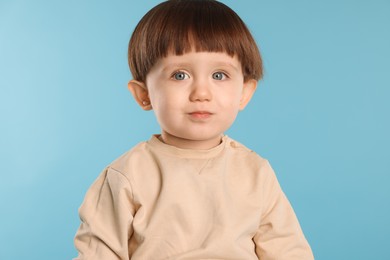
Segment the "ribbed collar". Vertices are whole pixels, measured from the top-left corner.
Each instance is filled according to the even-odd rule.
[[[169,145],[162,142],[159,138],[160,135],[153,135],[147,143],[152,150],[157,150],[169,155],[181,158],[204,159],[216,157],[225,147],[227,142],[228,136],[224,135],[220,144],[217,146],[207,150],[187,149],[178,148],[174,146]]]

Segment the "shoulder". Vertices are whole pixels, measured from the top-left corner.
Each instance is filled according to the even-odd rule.
[[[259,204],[260,206],[264,200],[264,194],[269,194],[271,189],[273,190],[275,174],[267,159],[264,158],[241,143],[229,138],[226,146],[227,154],[227,169],[229,181],[231,184],[241,202],[244,201],[247,205],[251,205],[256,208]]]
[[[227,137],[226,142],[227,142],[226,146],[228,151],[236,158],[239,160],[252,161],[260,165],[266,164],[268,163],[267,159],[264,158],[253,150],[248,148],[248,147],[237,141],[229,137]]]
[[[150,161],[151,154],[148,145],[148,143],[144,141],[139,143],[126,152],[124,153],[108,165],[108,168],[110,168],[123,174],[123,175],[127,175],[136,164],[141,164],[146,160]]]
[[[245,173],[248,177],[251,176],[251,178],[267,178],[275,174],[268,160],[239,142],[231,138],[227,138],[227,142],[226,149],[229,155],[229,162],[230,166],[237,170],[241,176]]]

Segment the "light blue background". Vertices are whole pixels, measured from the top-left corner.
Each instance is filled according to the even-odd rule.
[[[281,184],[293,205],[317,259],[389,259],[390,209],[390,119],[390,2],[385,0],[361,1],[344,0],[318,1],[241,1],[225,0],[233,8],[249,26],[260,46],[265,64],[265,76],[249,106],[240,115],[228,134],[270,160],[276,171]],[[79,225],[77,210],[88,187],[107,164],[137,143],[160,131],[152,113],[141,111],[125,87],[131,77],[127,65],[127,45],[131,32],[144,13],[160,1],[41,1],[2,0],[0,4],[0,157],[1,163],[0,202],[0,259],[69,259],[77,254],[73,246],[73,237]]]

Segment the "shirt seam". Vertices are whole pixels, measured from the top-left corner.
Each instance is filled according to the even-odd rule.
[[[129,178],[130,177],[132,176],[129,176],[128,178],[128,174],[126,174],[117,169],[112,167],[113,166],[108,166],[108,169],[110,169],[116,172],[126,179],[130,187],[131,193],[131,198],[134,202],[135,198],[134,193],[134,186],[132,182]]]

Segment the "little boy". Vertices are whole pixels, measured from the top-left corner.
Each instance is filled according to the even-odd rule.
[[[134,79],[129,82],[128,87],[138,104],[145,110],[153,110],[161,127],[161,134],[152,136],[150,140],[139,144],[109,165],[90,188],[79,211],[82,223],[75,237],[75,245],[79,252],[78,259],[98,260],[123,259],[298,259],[313,259],[312,253],[289,202],[283,193],[268,161],[223,134],[231,125],[240,110],[244,109],[251,98],[262,75],[262,63],[256,43],[245,25],[235,12],[223,4],[212,0],[170,0],[157,5],[142,18],[130,39],[128,56],[130,69]]]

